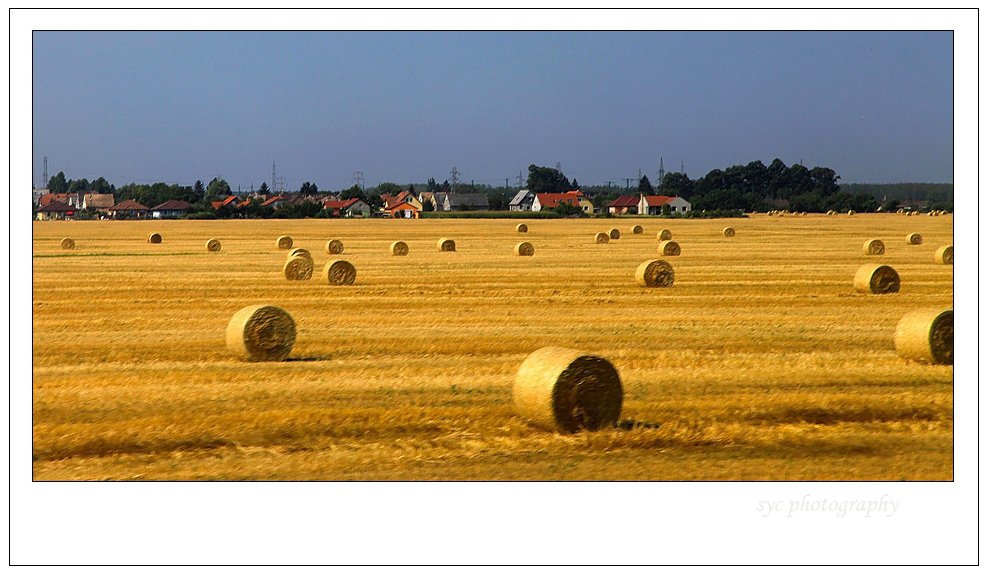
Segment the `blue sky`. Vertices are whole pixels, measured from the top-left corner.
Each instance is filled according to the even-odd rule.
[[[42,158],[47,156],[50,176],[62,170],[71,179],[104,176],[117,186],[133,181],[189,184],[219,176],[243,190],[271,180],[272,160],[291,190],[310,180],[326,191],[350,187],[354,172],[361,171],[368,187],[387,180],[402,184],[446,179],[455,165],[461,180],[494,185],[514,184],[530,163],[555,167],[584,184],[621,183],[641,171],[655,181],[661,157],[667,172],[683,167],[694,180],[712,170],[757,160],[832,167],[844,182],[953,182],[953,34],[948,32],[34,32],[33,37],[33,182],[41,183]]]

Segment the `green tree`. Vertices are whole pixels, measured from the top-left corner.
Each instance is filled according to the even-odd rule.
[[[318,189],[316,185],[310,182],[306,182],[302,184],[302,185],[298,193],[311,195],[318,193]]]
[[[887,201],[882,207],[883,211],[888,212],[896,212],[900,205],[900,201],[894,198]]]
[[[693,194],[694,186],[694,182],[686,175],[678,172],[666,173],[661,187],[664,194],[688,198]]]
[[[88,180],[85,178],[77,180],[70,180],[68,187],[68,193],[76,193],[81,191],[84,192],[89,184]]]
[[[193,194],[196,199],[192,203],[200,201],[205,197],[205,188],[201,180],[197,180],[193,187]]]
[[[224,198],[231,195],[231,189],[228,183],[221,178],[214,178],[209,183],[206,190],[206,197],[211,198]]]
[[[403,191],[402,187],[395,183],[391,182],[385,182],[378,185],[374,192],[378,195],[388,195],[395,196]]]
[[[49,179],[47,186],[49,193],[67,193],[69,187],[64,173],[61,171]]]
[[[101,176],[88,184],[86,191],[98,194],[108,194],[113,192],[114,190],[113,186],[106,181],[104,177]]]
[[[560,171],[553,168],[541,167],[531,164],[529,167],[529,174],[527,182],[527,188],[534,193],[564,193],[572,189],[570,182]]]
[[[571,183],[572,189],[573,190],[578,190],[580,189],[580,185],[578,181],[574,178]]]
[[[582,209],[578,206],[572,205],[565,203],[561,203],[553,208],[552,211],[564,217],[570,217],[574,216],[581,217],[586,215]]]
[[[358,184],[351,187],[342,191],[340,195],[341,200],[347,200],[355,198],[359,199],[366,202],[364,193]]]
[[[437,191],[439,187],[437,184],[435,179],[430,177],[428,180],[427,185],[427,192],[433,192]]]
[[[639,182],[638,190],[640,194],[649,195],[653,195],[654,189],[647,176],[648,175],[643,175]]]
[[[259,195],[267,195],[271,192],[265,181],[260,186],[258,191]],[[201,182],[196,182],[199,183]]]

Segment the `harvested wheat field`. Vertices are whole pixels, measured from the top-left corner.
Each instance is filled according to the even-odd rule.
[[[822,216],[676,221],[675,285],[656,290],[637,284],[635,270],[656,255],[656,236],[634,233],[607,244],[593,243],[594,234],[618,222],[595,220],[530,220],[526,240],[537,246],[536,257],[515,256],[517,220],[298,220],[33,223],[33,475],[36,480],[944,480],[953,479],[953,366],[915,363],[897,356],[894,340],[898,321],[913,310],[953,308],[953,266],[936,262],[936,249],[953,243],[952,216],[917,219],[878,214]],[[623,397],[618,425],[594,432],[558,433],[531,424],[514,410],[512,391],[522,361],[544,346],[572,349],[608,360],[619,374]],[[287,361],[247,362],[228,349],[225,332],[235,313],[251,305],[275,305],[293,318],[297,333]],[[281,235],[311,252],[317,271],[335,257],[323,253],[328,238],[339,238],[358,273],[354,285],[328,285],[326,280],[285,281]],[[895,268],[902,282],[898,293],[877,295],[855,291],[854,275],[863,264],[876,262]],[[862,254],[862,243],[874,237],[886,242],[883,256]],[[399,238],[408,245],[407,256],[394,258],[389,248]],[[222,238],[222,252],[208,253],[202,247],[209,238]],[[455,240],[455,252],[439,252],[436,238]],[[906,245],[907,233],[921,233],[922,245]],[[167,238],[161,245],[146,242],[152,230]],[[70,235],[77,248],[63,251],[60,241]],[[738,230],[735,238],[723,237],[725,222]]]

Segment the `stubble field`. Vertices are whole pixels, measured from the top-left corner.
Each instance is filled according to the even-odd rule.
[[[527,220],[529,233],[516,233],[516,220],[302,220],[101,222],[34,222],[33,230],[33,474],[39,480],[952,480],[953,367],[913,364],[895,355],[894,326],[905,313],[919,308],[953,308],[952,266],[935,264],[935,249],[952,243],[952,217],[863,214],[724,220],[599,219],[595,220]],[[526,355],[548,345],[577,349],[608,358],[620,373],[625,392],[622,419],[651,423],[641,427],[564,435],[529,426],[512,409],[512,383]],[[290,312],[299,330],[289,361],[274,363],[243,363],[225,347],[225,329],[234,312],[264,302]],[[287,253],[274,245],[281,234],[313,252],[317,273],[328,260],[343,257],[358,269],[354,286],[329,286],[324,279],[289,283],[281,272]],[[675,267],[675,286],[647,290],[633,281],[638,264],[658,257],[656,232],[668,227],[683,254],[664,258]],[[851,280],[860,264],[880,261],[897,269],[903,284],[897,295],[855,293]],[[865,256],[861,244],[874,236],[886,242],[885,256]],[[534,257],[516,257],[512,248],[523,239],[535,245]],[[597,246],[593,234],[618,228],[622,238]],[[387,248],[395,239],[408,242],[408,256],[394,258]],[[346,245],[342,256],[328,256],[323,246],[334,237]],[[456,253],[440,253],[435,244],[441,236],[456,240]],[[219,253],[205,251],[209,237],[223,242]],[[906,234],[921,233],[923,245],[906,245]],[[58,246],[64,236],[77,241],[71,252]],[[160,245],[145,242],[152,230],[164,236]],[[726,224],[737,228],[736,238],[722,237]],[[646,231],[632,236],[635,223]]]

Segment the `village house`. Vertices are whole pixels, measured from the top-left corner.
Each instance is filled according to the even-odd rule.
[[[235,207],[239,199],[236,195],[231,195],[219,201],[214,201],[210,203],[214,210],[224,206],[231,205]]]
[[[323,208],[329,210],[334,217],[345,217],[366,216],[370,214],[370,207],[364,202],[358,198],[352,198],[347,200],[331,200],[327,199],[322,202]]]
[[[76,208],[60,201],[54,200],[48,202],[45,206],[39,208],[37,212],[37,220],[41,221],[54,220],[63,220],[71,218],[74,215]]]
[[[286,203],[286,199],[280,195],[276,195],[264,201],[261,205],[262,207],[269,206],[275,209],[282,205]]]
[[[115,203],[113,194],[86,193],[83,198],[82,209],[91,209],[103,213],[107,213],[108,211]]]
[[[420,209],[414,205],[406,201],[402,201],[385,208],[385,212],[392,218],[419,218]]]
[[[474,211],[489,210],[489,203],[486,194],[477,193],[471,194],[466,194],[459,193],[455,194],[447,194],[446,201],[450,208],[445,211]]]
[[[516,195],[509,201],[509,211],[531,211],[533,203],[535,199],[535,194],[526,189],[522,189],[516,193]]]
[[[108,215],[113,219],[145,219],[147,214],[148,208],[144,206],[132,199],[128,199],[112,207],[108,211]]]
[[[670,213],[687,213],[691,208],[691,204],[680,197],[674,196],[649,196],[641,195],[638,204],[638,214],[661,215],[663,205],[670,205]]]
[[[591,202],[586,199],[580,191],[576,190],[563,193],[548,193],[536,194],[531,206],[531,211],[539,211],[552,209],[561,205],[569,205],[580,208],[586,213],[593,213],[593,206]]]
[[[186,201],[180,200],[170,200],[151,208],[151,218],[174,217],[180,217],[192,210],[192,204]]]
[[[638,196],[630,195],[623,195],[607,204],[606,206],[607,212],[613,215],[626,214],[634,214],[638,213],[638,208],[640,199]]]

